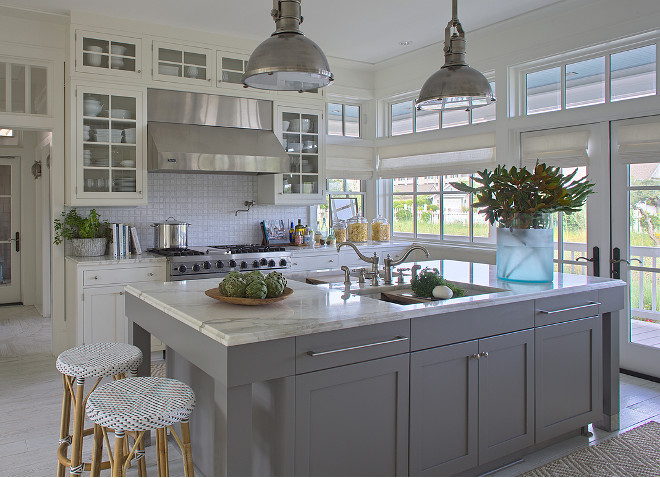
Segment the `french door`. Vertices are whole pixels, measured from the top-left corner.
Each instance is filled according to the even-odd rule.
[[[620,367],[660,378],[660,303],[658,296],[660,281],[660,116],[611,122],[611,174],[612,188],[611,205],[612,225],[613,277],[622,279],[628,283],[624,308],[620,317],[621,355]]]
[[[20,277],[20,217],[20,157],[0,157],[0,304],[21,302]]]

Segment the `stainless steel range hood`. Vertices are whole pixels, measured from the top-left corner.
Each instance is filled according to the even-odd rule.
[[[273,106],[272,101],[153,89],[149,89],[147,97],[148,107],[148,170],[161,172],[235,174],[290,173],[290,162],[287,154],[272,130],[272,118]]]

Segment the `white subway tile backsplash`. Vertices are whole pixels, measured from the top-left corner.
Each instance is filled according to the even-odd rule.
[[[188,230],[188,244],[193,246],[240,243],[260,243],[262,239],[260,223],[263,219],[280,219],[297,222],[300,218],[305,225],[309,222],[309,207],[287,207],[255,204],[248,212],[240,212],[235,216],[236,210],[245,209],[244,201],[256,200],[257,176],[201,174],[148,173],[148,205],[136,207],[96,207],[103,220],[113,223],[117,222],[131,224],[137,227],[139,237],[143,248],[153,247],[154,235],[151,224],[164,221],[169,217],[192,224]],[[87,213],[91,208],[76,207],[81,214]]]

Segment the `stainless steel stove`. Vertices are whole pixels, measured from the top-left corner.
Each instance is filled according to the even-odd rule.
[[[221,278],[231,271],[242,271],[261,270],[266,273],[272,270],[282,270],[291,268],[291,254],[283,247],[256,245],[218,245],[214,246],[194,247],[183,249],[148,249],[149,252],[167,257],[167,280],[176,281],[206,278]]]

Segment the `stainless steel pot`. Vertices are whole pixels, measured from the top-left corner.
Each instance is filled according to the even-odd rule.
[[[154,229],[154,247],[163,249],[178,248],[186,248],[188,244],[187,241],[187,228],[191,224],[179,222],[173,217],[169,217],[165,222],[151,224]]]

